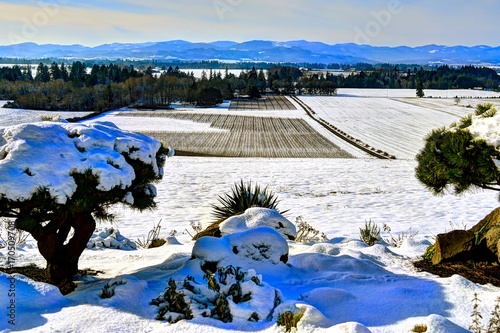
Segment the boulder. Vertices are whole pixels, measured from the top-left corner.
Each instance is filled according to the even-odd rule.
[[[478,230],[479,234],[484,233],[484,240],[486,241],[486,245],[489,250],[500,259],[500,207],[494,210],[480,222],[482,230]]]
[[[490,260],[493,256],[500,260],[500,208],[496,208],[472,228],[468,230],[454,230],[444,234],[439,234],[436,238],[435,247],[435,251],[432,257],[432,264],[438,264],[444,260],[460,257],[472,257],[477,258],[478,254],[482,258]]]
[[[452,258],[458,255],[472,250],[475,236],[473,232],[464,230],[451,230],[453,231],[443,234],[439,234],[436,238],[435,246],[435,250],[434,254],[432,258],[432,263],[435,265],[440,263],[441,261]]]

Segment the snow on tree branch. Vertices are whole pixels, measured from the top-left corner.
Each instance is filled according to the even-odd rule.
[[[126,159],[139,161],[151,166],[155,175],[160,178],[163,172],[162,167],[156,159],[156,155],[161,147],[161,142],[141,134],[121,130],[113,124],[108,122],[98,122],[90,124],[81,124],[45,122],[18,125],[0,129],[0,183],[2,187],[1,194],[5,199],[22,201],[28,199],[40,188],[47,188],[51,196],[60,204],[65,204],[75,191],[77,186],[73,174],[78,173],[82,174],[87,170],[92,170],[99,180],[96,190],[107,191],[115,187],[123,189],[131,185],[136,177],[133,167],[128,163]]]

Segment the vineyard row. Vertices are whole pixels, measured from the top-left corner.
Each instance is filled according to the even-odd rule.
[[[142,132],[145,134],[156,138],[161,141],[166,145],[174,147],[177,155],[211,156],[226,157],[253,157],[276,158],[351,158],[352,156],[335,145],[319,134],[292,134],[281,132],[272,133],[243,131],[232,131],[230,132],[197,132],[193,133],[179,132]]]

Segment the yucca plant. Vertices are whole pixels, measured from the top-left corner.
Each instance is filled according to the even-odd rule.
[[[241,214],[247,209],[253,207],[262,207],[276,210],[281,214],[287,213],[284,211],[278,211],[277,206],[279,202],[276,195],[266,187],[262,188],[256,183],[253,187],[251,182],[245,184],[242,179],[239,184],[237,183],[233,186],[230,194],[227,193],[218,197],[218,204],[212,204],[213,212],[213,216],[218,220],[222,220],[235,215]]]

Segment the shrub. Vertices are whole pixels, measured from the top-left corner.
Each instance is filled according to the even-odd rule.
[[[231,306],[238,306],[237,315],[242,316],[248,316],[247,320],[255,322],[269,317],[275,309],[281,302],[277,291],[275,290],[274,303],[267,305],[259,303],[251,303],[253,293],[257,293],[257,297],[267,294],[271,291],[270,286],[263,284],[254,272],[244,272],[238,267],[229,266],[216,269],[214,273],[207,271],[203,278],[206,282],[205,286],[199,283],[191,276],[187,276],[182,283],[170,278],[166,291],[158,297],[152,300],[151,304],[159,307],[157,320],[164,320],[173,323],[183,319],[192,319],[196,316],[208,317],[216,319],[226,323],[232,322],[234,315],[231,311]],[[251,308],[258,304],[259,308]]]
[[[487,333],[495,333],[500,332],[500,297],[498,297],[496,301],[496,304],[494,309],[492,313],[491,314],[491,318],[488,326]]]
[[[302,318],[304,314],[304,310],[302,308],[299,312],[294,314],[292,311],[286,311],[279,314],[278,317],[277,325],[279,326],[283,326],[285,330],[285,332],[291,332],[293,328],[297,330],[297,325],[298,323]]]
[[[380,232],[380,228],[369,220],[370,221],[365,222],[365,226],[364,228],[360,228],[360,239],[365,243],[370,246],[374,245],[379,239]]]
[[[500,297],[497,298],[495,307],[491,314],[491,317],[488,324],[488,326],[485,330],[481,321],[483,318],[481,313],[479,310],[479,304],[481,301],[477,293],[474,293],[473,301],[473,309],[471,314],[472,322],[471,326],[468,328],[474,333],[479,333],[483,332],[488,333],[496,333],[500,332]]]
[[[156,226],[155,224],[153,227],[154,228],[149,231],[147,238],[139,239],[136,242],[138,246],[145,249],[149,249],[159,247],[165,244],[166,240],[158,237],[161,229],[160,222],[161,224],[161,219]]]
[[[401,247],[404,240],[408,238],[412,238],[418,234],[418,231],[413,231],[411,226],[408,230],[408,232],[404,232],[404,231],[399,234],[395,235],[392,234],[392,231],[390,227],[386,224],[383,225],[383,230],[388,233],[389,237],[384,239],[385,241],[395,247]]]
[[[258,185],[252,186],[251,182],[246,184],[241,180],[240,184],[235,184],[232,188],[232,192],[218,197],[219,204],[212,204],[213,214],[217,220],[226,219],[232,216],[242,214],[247,209],[253,207],[262,207],[277,210],[278,201],[277,196],[266,187],[262,188]],[[287,211],[282,211],[281,214],[283,214]]]
[[[122,279],[118,279],[120,280],[113,280],[106,284],[103,288],[101,292],[100,297],[103,299],[111,298],[112,297],[115,295],[115,289],[117,286],[126,284],[126,281]]]
[[[325,234],[317,230],[305,221],[302,216],[298,216],[296,219],[297,235],[295,241],[305,243],[314,242],[324,242],[328,240]]]
[[[156,318],[158,320],[166,320],[171,323],[177,322],[183,319],[192,319],[193,317],[192,311],[188,303],[185,301],[183,292],[177,292],[176,282],[171,278],[168,283],[168,286],[164,294],[156,299],[152,300],[151,304],[155,305],[160,307],[159,312]],[[175,318],[171,317],[175,314],[178,316]],[[169,313],[169,317],[165,316]]]
[[[472,332],[477,333],[483,332],[482,331],[482,326],[481,322],[482,316],[478,309],[480,300],[479,301],[478,294],[474,292],[473,305],[473,310],[471,314],[472,322],[471,326],[469,328]]]
[[[422,324],[417,324],[413,327],[412,332],[418,333],[422,333],[427,332],[428,327],[426,326],[428,325]]]
[[[58,115],[42,115],[40,118],[41,121],[60,121],[61,119],[62,118]]]
[[[491,117],[493,117],[497,112],[496,107],[495,109],[492,103],[485,103],[483,104],[478,104],[475,112],[476,116]]]

